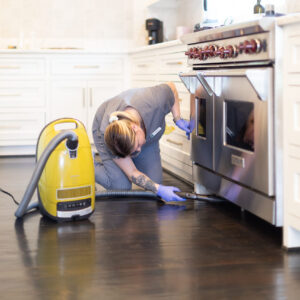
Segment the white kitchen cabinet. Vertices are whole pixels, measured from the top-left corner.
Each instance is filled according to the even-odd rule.
[[[92,123],[97,110],[100,105],[107,100],[115,96],[120,93],[124,90],[124,84],[122,78],[117,78],[113,80],[90,81],[87,84],[88,93],[87,95],[88,107],[88,111],[87,126],[90,138],[92,133]]]
[[[101,104],[105,101],[121,92],[124,88],[124,57],[120,56],[115,57],[103,55],[92,55],[84,54],[72,56],[65,55],[52,58],[50,64],[51,97],[49,104],[50,117],[49,121],[66,116],[79,119],[85,126],[91,142],[93,144],[92,131],[92,124],[96,111]]]
[[[125,89],[125,65],[126,55],[120,54],[87,53],[75,51],[66,53],[54,51],[40,51],[20,52],[13,51],[8,54],[0,54],[0,155],[14,155],[35,154],[36,143],[40,132],[46,124],[55,119],[67,117],[77,118],[84,123],[91,141],[93,143],[91,131],[92,124],[95,113],[100,104]]]
[[[75,118],[81,121],[86,125],[87,113],[87,99],[86,82],[79,80],[71,80],[69,81],[66,80],[62,81],[53,81],[51,85],[50,115],[48,121],[50,122],[56,119],[61,118],[70,117]]]
[[[135,88],[148,87],[152,86],[156,84],[157,84],[157,60],[156,56],[152,53],[147,51],[145,52],[143,51],[142,53],[138,53],[131,56],[130,65],[131,63],[131,87]]]
[[[40,56],[8,55],[4,55],[0,57],[0,155],[21,154],[28,154],[29,148],[34,148],[41,129],[45,126],[46,120],[46,62],[45,58]]]
[[[65,55],[51,59],[50,70],[51,75],[71,75],[72,77],[77,76],[108,76],[115,75],[119,76],[122,74],[124,65],[123,58],[121,57],[114,57],[103,55],[94,55],[92,54],[88,55],[83,54],[79,55]]]
[[[46,65],[44,57],[33,57],[35,56],[26,57],[23,55],[18,56],[14,55],[6,56],[0,57],[0,76],[6,78],[27,77],[41,76],[45,76],[46,69]]]
[[[102,80],[96,81],[74,80],[53,81],[51,85],[51,92],[50,111],[49,122],[58,118],[70,117],[80,120],[85,126],[91,142],[93,142],[92,135],[92,123],[96,112],[99,106],[105,101],[121,92],[123,85],[121,78],[114,80]]]
[[[1,110],[0,113],[0,154],[5,155],[10,154],[6,152],[9,146],[15,147],[25,145],[23,146],[35,145],[37,139],[39,135],[40,130],[44,127],[45,123],[45,111],[37,111],[27,110],[22,110],[13,111],[9,110]]]
[[[282,67],[283,79],[282,107],[283,111],[283,188],[284,210],[284,230],[283,243],[286,248],[300,247],[300,120],[300,58],[299,54],[300,40],[300,22],[293,24],[287,24],[283,26],[283,56],[284,58]]]
[[[168,82],[173,82],[177,88],[180,100],[181,114],[184,119],[189,119],[190,115],[190,107],[189,94],[178,76],[179,72],[183,72],[187,70],[186,62],[186,58],[184,54],[186,46],[179,43],[170,44],[166,43],[161,48],[157,45],[144,48],[136,52],[131,55],[131,87],[145,87]],[[174,125],[172,117],[170,113],[166,118],[166,130],[160,141],[160,145],[162,162],[163,167],[171,172],[187,181],[192,182],[192,163],[190,159],[190,142],[187,138],[184,132],[179,129]]]

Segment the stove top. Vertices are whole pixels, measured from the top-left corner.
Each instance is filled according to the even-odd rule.
[[[206,64],[217,64],[241,62],[266,61],[274,61],[274,38],[275,18],[271,17],[267,17],[247,22],[233,24],[185,35],[181,37],[181,41],[186,44],[190,45],[186,53],[185,53],[188,59],[188,64],[192,66]]]

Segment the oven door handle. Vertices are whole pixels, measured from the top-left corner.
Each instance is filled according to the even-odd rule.
[[[206,91],[210,97],[212,97],[214,93],[213,91],[205,79],[203,74],[201,72],[197,72],[197,75],[196,75],[203,87]]]
[[[209,96],[212,97],[214,94],[213,90],[207,82],[205,78],[203,77],[205,76],[204,72],[194,71],[193,72],[185,73],[179,73],[179,76],[181,80],[191,94],[195,94],[196,92],[196,86],[198,85],[194,85],[192,80],[188,80],[192,78],[193,78],[200,82],[203,87]]]

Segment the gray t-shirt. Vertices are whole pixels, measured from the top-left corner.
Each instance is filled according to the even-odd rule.
[[[108,100],[101,104],[97,111],[94,119],[92,128],[95,145],[99,153],[102,160],[111,159],[115,158],[106,146],[104,140],[104,136],[105,130],[109,123],[109,118],[112,112],[125,110],[126,107],[130,106],[136,109],[142,118],[146,129],[146,144],[158,141],[164,132],[165,128],[165,117],[171,110],[175,102],[174,95],[170,87],[166,84],[161,84],[156,86],[144,88],[132,89],[126,91]]]

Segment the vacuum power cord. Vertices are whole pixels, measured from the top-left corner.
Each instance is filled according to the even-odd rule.
[[[1,188],[0,187],[0,191],[4,193],[5,194],[6,194],[11,197],[15,204],[18,205],[19,205],[19,202],[15,200],[14,196],[10,193],[6,191]]]

